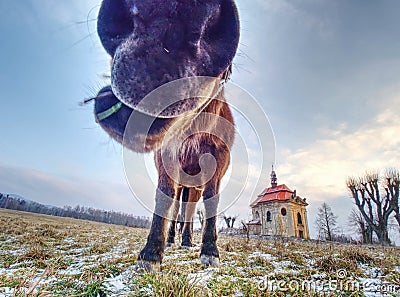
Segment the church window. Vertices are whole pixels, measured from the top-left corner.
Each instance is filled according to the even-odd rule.
[[[303,224],[301,214],[299,213],[297,213],[297,220],[298,224]]]
[[[271,222],[272,220],[271,216],[271,212],[269,211],[267,211],[267,222]]]

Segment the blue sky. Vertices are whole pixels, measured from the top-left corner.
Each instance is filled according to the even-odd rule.
[[[234,82],[251,93],[259,102],[270,119],[276,138],[276,166],[279,180],[310,200],[309,218],[311,230],[317,207],[324,201],[328,202],[344,225],[353,204],[344,185],[347,175],[360,175],[366,171],[391,167],[399,168],[400,96],[400,55],[399,20],[400,1],[341,1],[237,0],[242,28],[240,49],[235,61]],[[93,94],[108,82],[102,75],[109,73],[109,59],[99,42],[96,33],[95,20],[99,6],[99,0],[24,0],[16,1],[6,0],[0,2],[0,9],[4,12],[0,21],[1,52],[0,69],[1,104],[0,129],[0,192],[17,193],[35,201],[63,206],[79,204],[142,214],[147,214],[133,197],[125,180],[120,146],[111,140],[94,122],[91,106],[80,107],[77,103]],[[251,197],[230,209],[231,214],[238,213],[245,220],[249,212],[242,209]],[[264,185],[268,185],[268,177],[264,176]],[[148,189],[149,196],[153,195],[153,189]]]

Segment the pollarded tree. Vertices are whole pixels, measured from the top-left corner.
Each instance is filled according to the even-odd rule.
[[[320,238],[327,240],[332,241],[334,237],[337,230],[337,217],[333,212],[331,208],[328,204],[324,202],[318,210],[318,213],[315,222],[315,226]]]
[[[234,228],[234,225],[236,220],[238,216],[239,215],[236,215],[232,217],[231,220],[231,228]]]
[[[227,228],[233,228],[234,226],[234,224],[238,216],[239,215],[233,216],[228,216],[230,217],[226,216],[223,212],[222,215],[222,216],[227,226]]]
[[[384,245],[390,244],[390,241],[388,231],[388,222],[392,213],[395,212],[396,221],[399,216],[398,214],[399,204],[399,192],[400,180],[398,171],[393,169],[387,171],[383,182],[380,181],[378,173],[367,173],[364,177],[358,178],[348,178],[347,182],[347,186],[349,189],[357,207],[370,228],[372,229],[377,236],[380,243]]]
[[[395,218],[400,228],[400,215],[399,210],[400,208],[399,203],[400,181],[400,175],[399,171],[393,168],[387,170],[385,176],[385,182],[384,186],[386,194],[392,206],[394,214],[394,218]]]
[[[204,210],[200,209],[198,209],[197,212],[198,218],[200,222],[202,227],[203,227],[204,219]]]
[[[230,228],[231,217],[227,217],[225,214],[224,217],[223,217],[227,226],[227,228]]]

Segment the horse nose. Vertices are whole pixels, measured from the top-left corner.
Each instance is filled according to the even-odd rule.
[[[164,44],[165,48],[169,51],[181,50],[185,43],[185,34],[186,36],[184,24],[178,20],[174,20],[176,21],[170,22],[170,23],[167,30],[166,29],[164,40]]]

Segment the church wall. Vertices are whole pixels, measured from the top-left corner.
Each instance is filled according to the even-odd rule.
[[[308,223],[307,218],[307,214],[305,206],[300,204],[294,203],[290,203],[292,218],[293,216],[292,227],[292,236],[305,238],[308,239],[309,237]],[[298,214],[300,214],[301,215],[302,223],[300,224],[299,225],[298,218]]]
[[[291,223],[291,217],[289,213],[287,204],[281,202],[276,201],[261,205],[263,217],[262,226],[262,235],[281,236],[291,236],[291,228],[289,227]],[[282,215],[281,211],[282,207],[286,209],[286,216]],[[271,219],[269,222],[267,212],[270,211],[271,215],[270,217]]]
[[[276,173],[273,166],[270,176],[271,186],[263,191],[262,195],[265,195],[265,202],[258,204],[252,208],[253,216],[253,220],[257,220],[261,223],[260,232],[263,235],[293,237],[310,238],[309,233],[306,207],[308,204],[304,201],[306,200],[296,195],[296,191],[292,191],[284,184],[278,186]],[[272,200],[279,196],[283,200]],[[284,207],[285,211],[281,212]]]
[[[262,211],[261,207],[257,206],[252,208],[252,216],[254,220],[259,220],[261,223],[262,221]],[[262,233],[262,226],[260,225],[249,225],[249,233],[252,234],[257,235],[261,235]]]
[[[261,223],[261,234],[264,235],[277,236],[298,237],[309,238],[309,234],[306,207],[303,205],[291,202],[271,201],[272,202],[265,203],[253,208],[253,218],[256,219],[256,212],[259,212],[259,219]],[[298,224],[298,213],[300,213],[302,221],[302,224]],[[286,216],[282,215],[282,208],[286,208]],[[267,212],[271,212],[270,220],[269,222]]]

